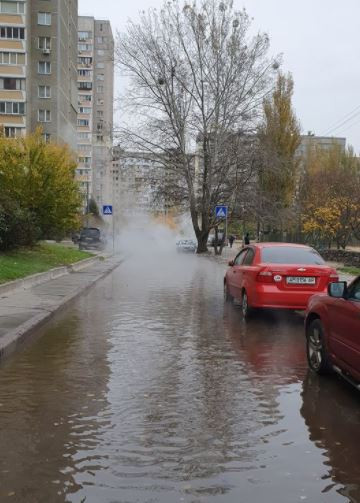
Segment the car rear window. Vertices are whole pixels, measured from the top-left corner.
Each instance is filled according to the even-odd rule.
[[[272,263],[297,264],[305,264],[322,265],[326,263],[321,256],[312,248],[305,248],[286,246],[277,247],[267,247],[263,248],[261,254],[262,262],[268,263]]]
[[[87,228],[89,229],[83,229],[81,232],[81,237],[92,237],[97,238],[100,236],[100,232],[99,229],[91,228]]]

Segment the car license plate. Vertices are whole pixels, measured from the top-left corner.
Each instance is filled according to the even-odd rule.
[[[310,285],[314,285],[316,281],[315,277],[287,277],[286,280],[287,284]]]

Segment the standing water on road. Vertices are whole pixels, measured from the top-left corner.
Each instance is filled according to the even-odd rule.
[[[156,241],[128,258],[117,270],[41,329],[32,345],[0,367],[0,501],[33,503],[82,502],[90,503],[217,502],[231,503],[360,502],[360,466],[358,462],[358,441],[360,434],[359,396],[338,379],[321,379],[308,373],[305,360],[303,322],[299,315],[261,315],[245,323],[237,305],[223,305],[222,288],[224,266],[208,258],[177,254],[170,249],[156,250]]]

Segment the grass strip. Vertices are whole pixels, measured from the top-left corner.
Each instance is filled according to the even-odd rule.
[[[356,276],[360,275],[360,268],[351,266],[343,266],[345,267],[338,268],[338,270],[344,273]]]
[[[72,248],[65,247],[59,244],[41,243],[33,248],[23,248],[7,253],[0,253],[0,284],[22,278],[34,274],[47,271],[53,268],[72,264],[82,260],[94,256],[91,253]]]

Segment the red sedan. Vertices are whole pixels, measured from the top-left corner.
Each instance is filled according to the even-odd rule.
[[[233,261],[228,262],[230,267],[226,273],[224,280],[224,292],[225,298],[228,302],[234,298],[241,300],[243,316],[247,317],[253,308],[276,308],[298,310],[306,309],[309,298],[316,293],[327,291],[328,283],[339,280],[336,270],[328,266],[319,254],[309,246],[286,243],[259,243],[247,246],[240,251]]]
[[[331,283],[328,288],[328,295],[317,295],[311,298],[308,306],[305,325],[306,329],[307,351],[308,362],[311,369],[317,373],[321,374],[333,369],[351,382],[356,381],[358,386],[360,379],[360,276],[348,286],[346,282],[339,282]]]

